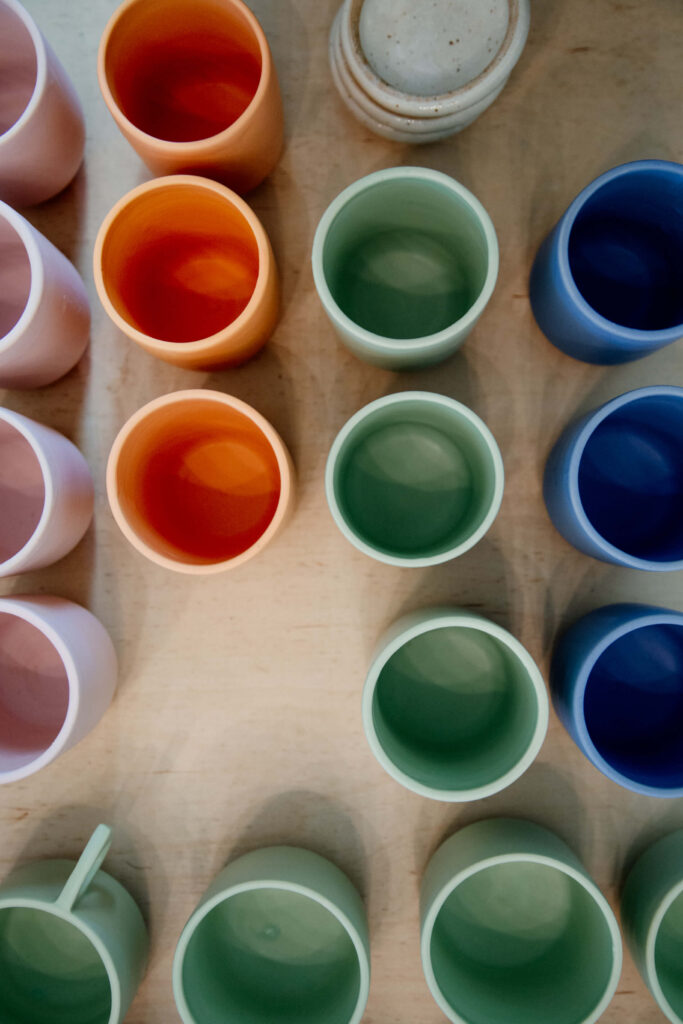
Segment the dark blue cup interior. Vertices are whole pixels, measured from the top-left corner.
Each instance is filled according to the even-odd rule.
[[[578,482],[580,499],[586,515],[597,532],[612,545],[632,556],[657,562],[670,562],[683,558],[683,398],[663,395],[642,397],[622,405],[600,422],[586,444],[579,463]]]
[[[584,695],[584,718],[590,738],[603,759],[625,777],[640,784],[663,789],[683,787],[683,627],[674,625],[647,625],[635,629],[612,643],[597,660],[590,673]]]
[[[609,321],[632,329],[654,331],[675,327],[683,323],[683,175],[674,168],[649,168],[615,177],[597,189],[587,200],[576,217],[569,236],[568,251],[570,269],[577,288],[590,306]]]

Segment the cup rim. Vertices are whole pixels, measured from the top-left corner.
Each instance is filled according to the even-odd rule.
[[[158,151],[171,152],[177,157],[197,158],[204,154],[210,154],[215,148],[229,143],[232,137],[247,130],[271,85],[271,80],[274,76],[274,68],[267,37],[256,16],[242,0],[228,0],[232,7],[238,9],[247,22],[257,42],[261,59],[261,73],[256,91],[245,109],[234,122],[219,132],[202,139],[185,141],[163,140],[140,129],[125,115],[115,99],[110,86],[106,68],[107,50],[113,33],[128,10],[145,2],[145,0],[124,0],[111,16],[100,39],[97,61],[97,74],[99,86],[107,107],[120,129],[146,146]]]
[[[290,456],[280,435],[265,417],[249,404],[233,396],[209,389],[186,389],[161,396],[145,404],[126,420],[116,437],[111,448],[106,467],[106,491],[113,516],[120,530],[133,547],[152,562],[165,568],[191,575],[210,575],[235,568],[247,561],[262,550],[273,538],[285,521],[293,495],[293,468]],[[118,496],[117,473],[120,458],[125,444],[137,426],[162,407],[191,401],[205,401],[225,405],[248,418],[263,434],[275,455],[280,475],[280,494],[274,514],[264,531],[252,545],[236,556],[215,562],[200,563],[182,562],[156,551],[142,539],[130,525]]]
[[[32,116],[45,91],[47,82],[47,68],[48,62],[45,42],[36,22],[26,9],[16,0],[0,0],[0,2],[10,9],[24,25],[31,38],[36,58],[36,74],[34,88],[30,98],[21,114],[5,132],[0,134],[0,148],[22,130],[25,125]]]
[[[615,397],[590,413],[578,432],[569,457],[568,468],[568,482],[569,500],[580,527],[590,541],[599,548],[604,558],[611,562],[632,568],[650,571],[675,571],[683,568],[683,558],[666,561],[649,559],[633,555],[611,543],[594,527],[585,510],[581,498],[579,484],[579,475],[580,465],[587,445],[599,425],[615,412],[626,406],[642,399],[668,397],[683,401],[683,388],[673,385],[653,385],[631,390]]]
[[[629,790],[644,795],[662,798],[675,798],[683,796],[683,784],[677,787],[658,787],[638,782],[618,770],[603,757],[590,736],[584,713],[584,700],[589,678],[598,660],[606,650],[623,637],[641,628],[658,625],[683,627],[683,612],[662,608],[653,610],[651,606],[643,606],[641,611],[635,610],[632,605],[629,619],[613,626],[602,634],[583,655],[576,671],[570,707],[570,713],[580,747],[584,749],[589,759],[606,777]]]
[[[374,656],[366,677],[362,698],[362,716],[366,738],[374,756],[387,773],[409,790],[423,796],[444,802],[463,802],[483,799],[504,789],[521,776],[535,760],[546,738],[549,716],[549,704],[544,679],[536,663],[527,650],[515,636],[489,619],[458,608],[433,608],[424,610],[418,622],[411,616],[404,617],[405,624],[399,633],[384,644]],[[381,744],[374,725],[373,702],[380,675],[391,658],[404,646],[417,637],[440,629],[452,627],[477,630],[498,640],[517,660],[525,670],[536,708],[536,722],[532,736],[523,754],[509,770],[491,782],[473,788],[444,790],[421,783],[401,769],[389,758]],[[394,626],[401,627],[401,619]]]
[[[263,225],[248,204],[236,193],[222,184],[197,175],[179,174],[154,178],[135,187],[118,200],[106,215],[97,233],[93,254],[94,279],[98,296],[108,316],[125,335],[155,356],[163,359],[180,351],[195,355],[210,355],[215,347],[239,333],[262,303],[267,288],[269,267],[272,257],[270,243]],[[110,297],[103,270],[103,252],[109,233],[120,214],[141,197],[153,192],[178,187],[187,187],[214,193],[236,209],[246,222],[256,243],[258,254],[258,272],[255,285],[246,306],[234,320],[213,334],[200,339],[180,343],[163,340],[144,333],[129,322],[118,310]]]
[[[295,893],[309,898],[332,914],[343,927],[352,943],[357,957],[359,968],[359,990],[356,1004],[347,1024],[360,1024],[368,998],[370,975],[370,967],[367,952],[361,936],[343,909],[312,888],[298,883],[273,877],[237,883],[226,887],[195,908],[183,929],[175,950],[172,971],[172,982],[176,1005],[184,1024],[206,1024],[198,1020],[190,1010],[185,994],[183,975],[185,956],[190,942],[203,920],[216,906],[241,893],[267,889],[275,889]]]
[[[655,959],[655,947],[661,925],[666,914],[677,898],[683,894],[683,870],[680,879],[670,887],[659,902],[650,920],[647,930],[645,944],[644,956],[647,981],[655,1000],[664,1014],[675,1024],[683,1024],[683,1017],[674,1010],[664,992],[660,982]]]
[[[337,328],[354,336],[367,348],[378,353],[392,352],[398,344],[404,352],[428,355],[431,350],[436,350],[451,337],[455,328],[462,333],[473,327],[488,303],[494,291],[499,269],[499,251],[496,233],[489,214],[474,194],[456,180],[442,172],[418,166],[398,166],[373,172],[351,183],[337,195],[327,207],[316,228],[312,250],[312,265],[314,284],[326,312]],[[464,315],[438,332],[415,338],[404,339],[388,338],[377,334],[355,323],[340,307],[333,296],[326,279],[323,260],[326,241],[333,223],[349,202],[357,196],[387,182],[401,179],[432,183],[446,189],[467,205],[477,220],[483,233],[488,257],[488,264],[484,281],[477,297]]]
[[[36,314],[44,291],[45,275],[43,261],[37,239],[38,232],[29,222],[6,203],[0,200],[0,219],[4,220],[15,232],[23,246],[29,262],[30,278],[29,292],[23,309],[17,321],[4,336],[0,337],[0,358],[20,341]],[[0,0],[8,4],[11,0]]]
[[[557,256],[560,278],[572,302],[580,312],[594,327],[617,338],[620,343],[632,348],[635,354],[646,345],[656,348],[677,340],[683,335],[683,322],[670,327],[652,330],[638,329],[619,324],[603,316],[586,301],[576,283],[569,263],[569,240],[577,218],[590,198],[604,186],[621,177],[651,171],[667,171],[680,177],[683,188],[683,166],[673,161],[654,159],[644,159],[621,164],[601,174],[578,193],[557,224]]]
[[[433,899],[425,915],[421,931],[420,946],[424,974],[432,996],[446,1016],[455,1024],[473,1024],[451,1007],[440,989],[431,961],[431,940],[436,919],[448,897],[466,880],[485,869],[509,863],[532,863],[552,868],[568,876],[580,885],[590,895],[600,911],[607,926],[612,942],[612,970],[601,999],[591,1013],[576,1024],[595,1024],[609,1004],[616,990],[621,972],[623,955],[620,930],[610,905],[596,884],[583,872],[558,858],[529,852],[497,854],[479,860],[454,874],[441,888]]]
[[[427,391],[406,391],[386,395],[365,405],[350,417],[342,427],[335,438],[328,454],[325,471],[325,488],[327,500],[333,519],[341,533],[360,551],[385,564],[403,567],[427,567],[452,560],[473,547],[487,532],[496,518],[502,501],[504,486],[504,467],[499,447],[491,431],[480,417],[465,405],[447,396]],[[334,473],[343,445],[359,424],[379,410],[394,404],[414,401],[440,405],[462,417],[475,427],[485,444],[491,460],[494,480],[493,492],[488,511],[477,528],[462,542],[434,555],[413,557],[392,555],[382,552],[361,538],[348,524],[337,499],[334,483]]]

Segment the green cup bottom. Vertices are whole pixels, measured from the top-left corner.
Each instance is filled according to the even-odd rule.
[[[679,1018],[683,1019],[683,892],[675,899],[662,918],[655,943],[654,957],[656,974],[663,993],[672,1008]]]
[[[88,938],[74,925],[47,911],[31,908],[15,907],[0,909],[0,1021],[4,1024],[108,1024],[112,1004],[110,981],[100,956]]]
[[[307,895],[275,888],[261,888],[235,894],[220,902],[201,920],[188,944],[183,964],[182,984],[188,1006],[197,1024],[213,1024],[217,1021],[238,1021],[242,1024],[275,1024],[281,1022],[305,1024],[347,1024],[354,1012],[360,991],[360,968],[356,949],[346,929],[332,913]]]
[[[580,883],[562,871],[541,863],[507,862],[485,868],[465,880],[450,894],[437,916],[431,938],[431,960],[436,981],[445,999],[468,1024],[579,1024],[588,1018],[598,1005],[610,981],[613,964],[612,937],[603,913],[589,892]]]

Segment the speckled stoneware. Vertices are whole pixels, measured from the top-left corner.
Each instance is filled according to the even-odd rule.
[[[376,133],[398,142],[431,142],[452,134],[469,125],[493,102],[504,86],[524,47],[529,27],[529,0],[491,0],[484,5],[478,0],[354,0],[345,0],[332,26],[329,53],[332,76],[343,101],[355,117]]]

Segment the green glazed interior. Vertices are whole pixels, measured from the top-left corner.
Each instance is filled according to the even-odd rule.
[[[380,745],[391,762],[411,779],[439,791],[465,791],[488,785],[508,773],[528,751],[538,721],[538,702],[526,668],[509,647],[495,637],[479,629],[449,626],[425,631],[400,647],[381,669],[375,687],[372,706],[373,725]]]
[[[45,910],[22,907],[0,908],[0,1021],[4,1024],[109,1024],[112,1003],[110,981],[100,956],[87,936],[71,923]]]
[[[602,910],[585,887],[567,873],[545,864],[516,860],[491,865],[466,878],[446,899],[435,921],[431,939],[431,960],[436,981],[448,1004],[469,1024],[580,1024],[596,1009],[609,983],[613,967],[612,935]]]
[[[374,410],[354,426],[341,447],[334,467],[333,488],[342,517],[359,539],[383,555],[404,558],[429,558],[439,556],[466,542],[487,517],[495,494],[496,477],[494,460],[489,447],[475,424],[450,406],[422,399],[415,399],[388,404]]]
[[[358,955],[350,935],[337,917],[314,899],[302,893],[276,888],[258,888],[231,895],[216,905],[198,924],[188,944],[183,962],[182,983],[187,1004],[197,1024],[214,1024],[218,1021],[252,1024],[347,1024],[355,1010],[360,990],[360,968]]]
[[[679,1018],[683,1019],[683,893],[680,893],[674,900],[663,916],[656,938],[654,951],[655,969],[660,986],[664,995],[671,1007]]]
[[[390,339],[412,339],[430,336],[456,323],[467,313],[482,291],[486,279],[489,257],[486,235],[478,217],[466,199],[440,182],[408,178],[379,181],[350,199],[333,220],[326,235],[322,254],[323,272],[333,299],[350,320],[371,333]]]

